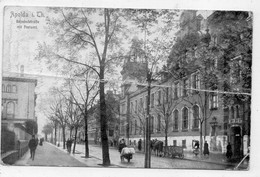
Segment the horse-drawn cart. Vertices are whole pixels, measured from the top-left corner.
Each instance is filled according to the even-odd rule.
[[[169,147],[165,148],[165,154],[170,157],[175,158],[175,157],[184,158],[183,147],[181,146],[167,146]]]
[[[129,160],[133,158],[133,155],[135,152],[134,148],[132,148],[124,147],[121,152],[120,157],[121,157],[121,161],[123,161],[124,158],[127,159],[128,163],[129,162],[131,161]]]

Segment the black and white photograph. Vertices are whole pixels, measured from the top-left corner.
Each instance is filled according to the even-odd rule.
[[[2,7],[2,53],[1,68],[2,72],[1,103],[1,166],[10,168],[31,167],[35,168],[50,167],[57,169],[74,169],[99,171],[113,169],[115,173],[121,169],[132,169],[127,176],[136,170],[143,170],[140,174],[145,175],[146,169],[150,169],[165,170],[173,175],[175,171],[182,172],[186,170],[206,171],[208,175],[212,172],[244,173],[251,170],[251,149],[257,142],[251,138],[255,132],[252,127],[254,117],[252,113],[252,91],[253,80],[257,78],[253,71],[253,51],[257,50],[253,45],[253,32],[255,12],[251,9],[180,8],[176,6],[147,8],[142,7],[92,6],[77,4],[75,0],[75,4],[46,5],[10,4]]]

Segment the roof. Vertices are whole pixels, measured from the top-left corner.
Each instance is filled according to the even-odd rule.
[[[37,84],[37,79],[28,78],[22,77],[2,77],[3,82],[4,81],[8,81],[21,82],[27,82],[28,83],[29,82]]]

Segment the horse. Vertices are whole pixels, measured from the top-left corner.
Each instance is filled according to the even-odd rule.
[[[153,151],[154,151],[156,156],[162,156],[163,152],[163,141],[162,141],[155,139],[153,140],[151,140],[151,147]]]

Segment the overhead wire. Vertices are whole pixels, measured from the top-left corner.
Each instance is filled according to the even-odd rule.
[[[138,86],[142,86],[147,87],[148,85],[148,83],[144,83],[134,80],[126,79],[128,80],[109,79],[102,79],[102,80],[89,76],[85,78],[77,77],[62,76],[56,75],[57,76],[51,75],[39,74],[23,73],[24,76],[41,77],[49,78],[64,79],[68,79],[80,81],[94,81],[106,83],[111,83],[128,84],[132,84]],[[250,89],[250,93],[246,92],[236,91],[231,91],[215,90],[196,88],[188,87],[184,87],[180,85],[178,86],[171,84],[159,84],[153,83],[152,82],[151,87],[171,88],[176,88],[183,90],[189,90],[194,91],[205,92],[221,94],[227,94],[240,95],[244,95],[251,96],[251,91]],[[17,74],[21,75],[21,73],[15,72],[2,72],[5,74]]]

